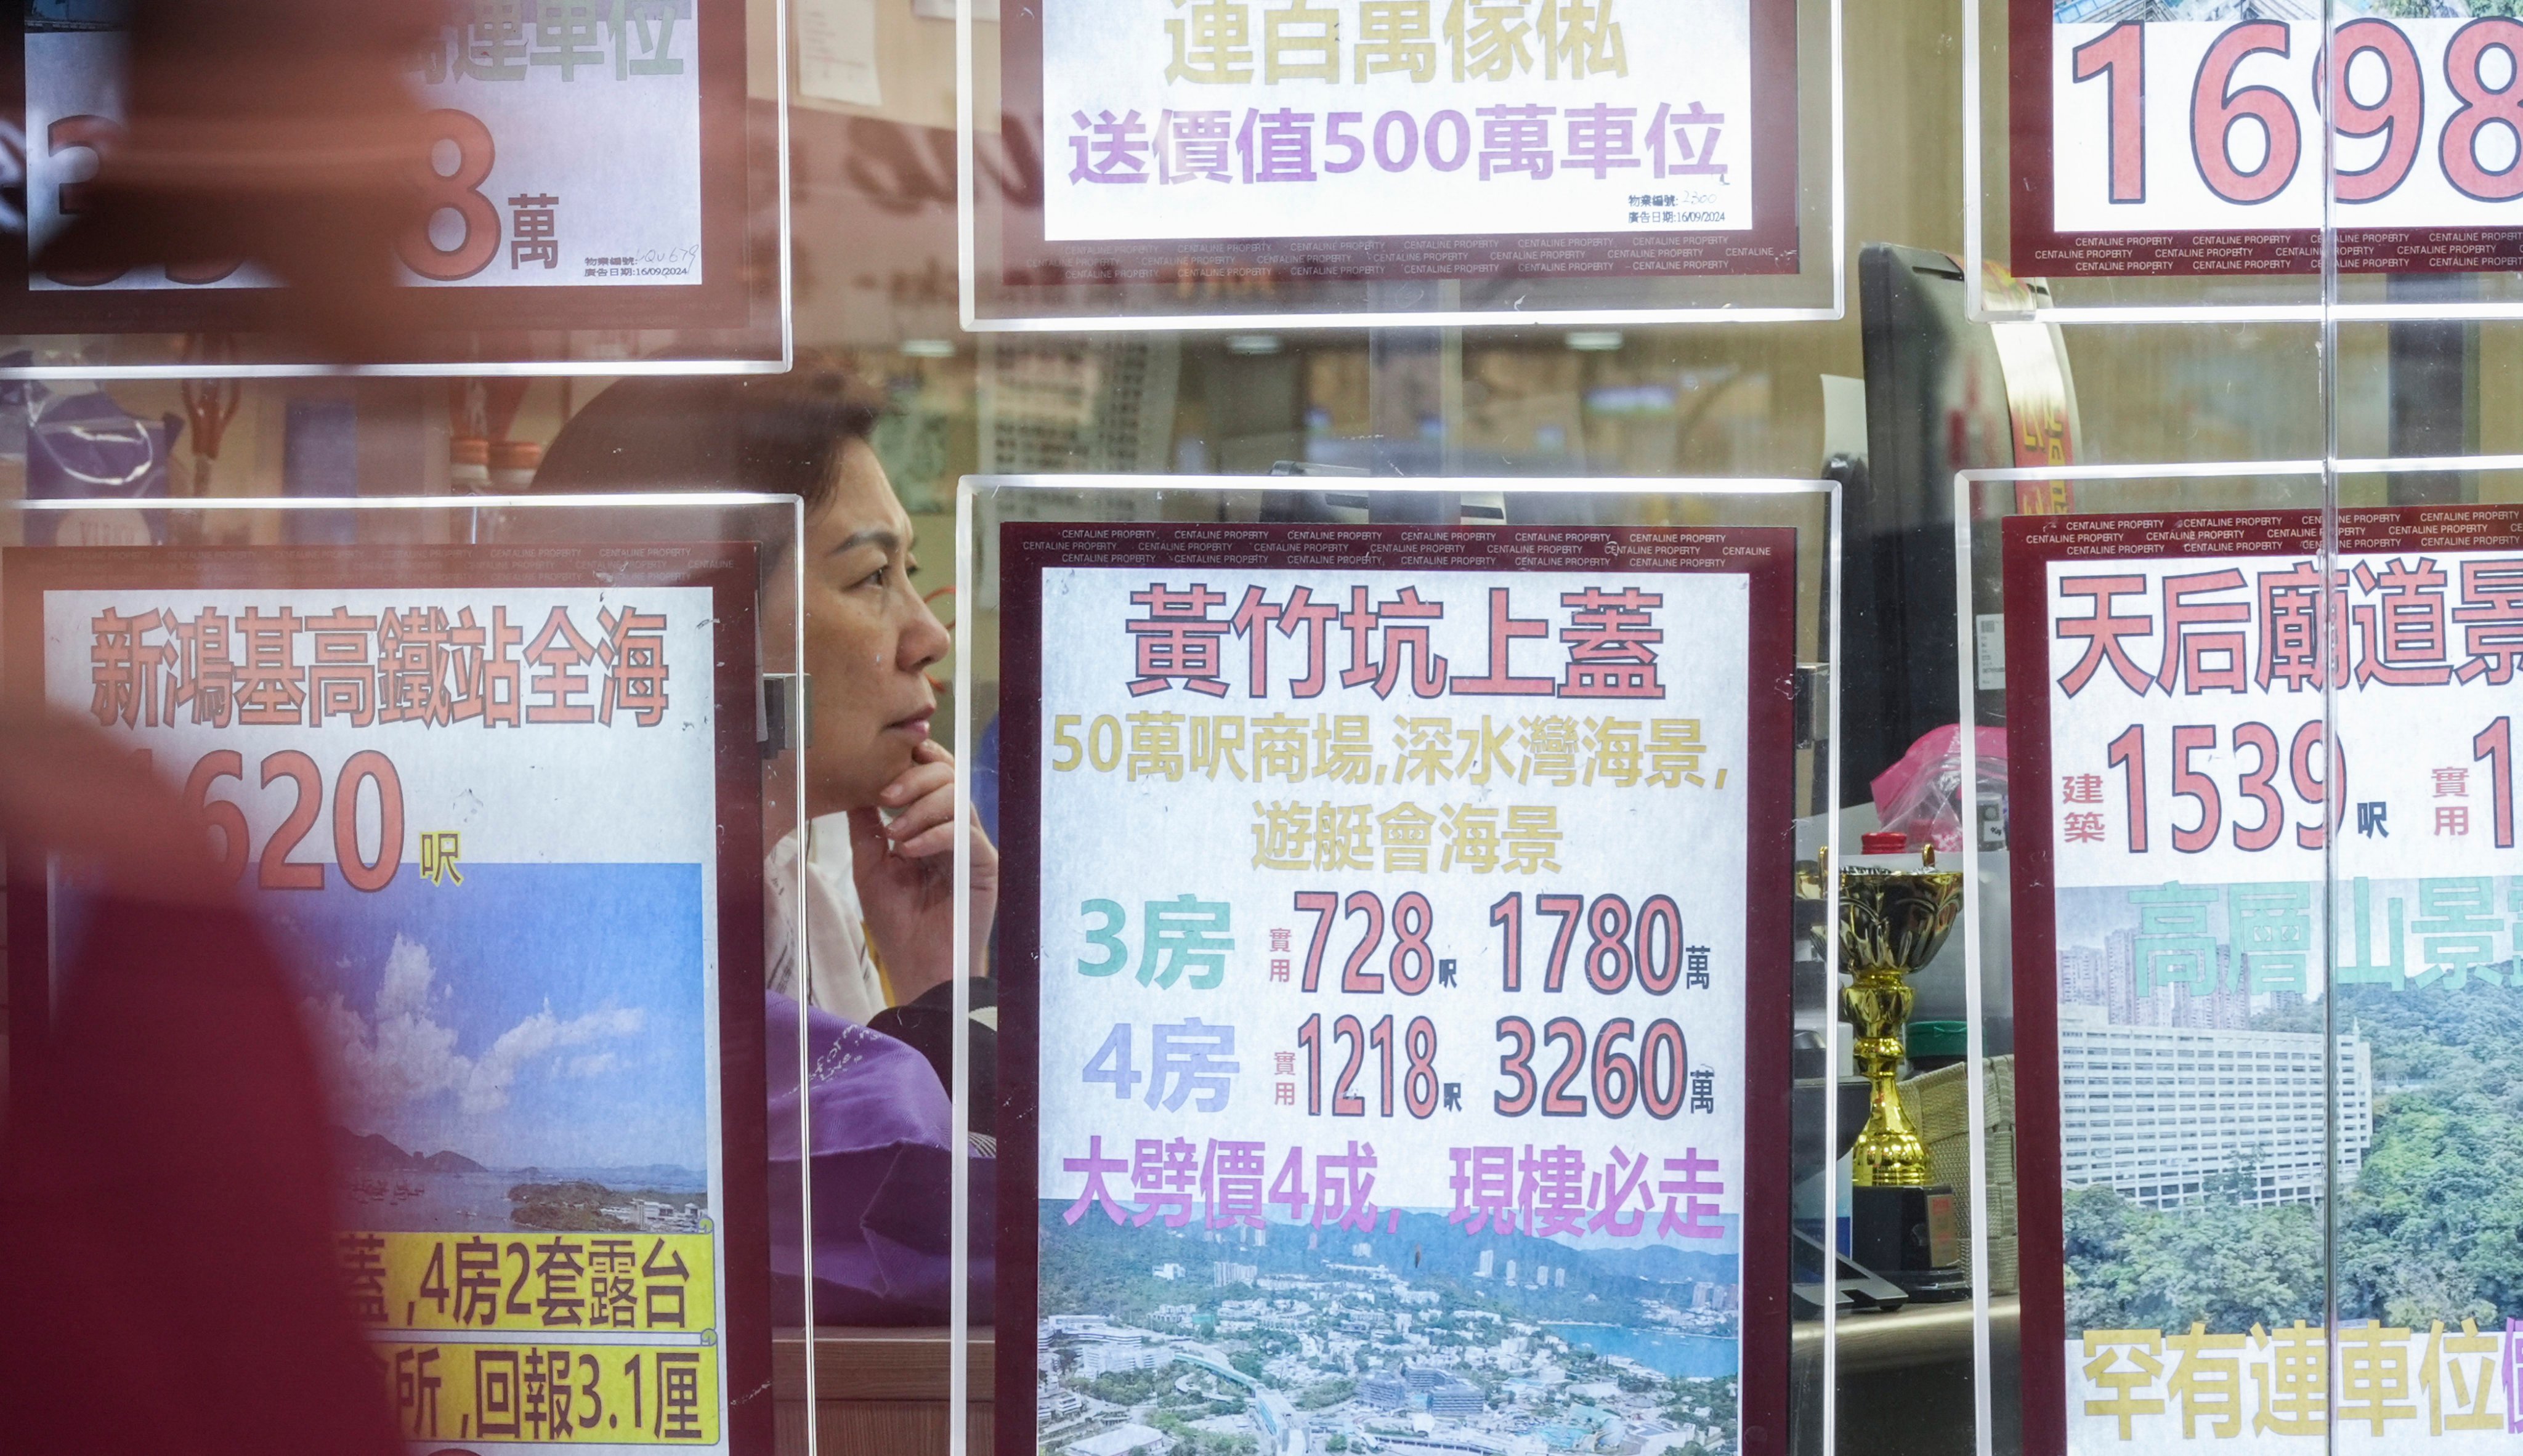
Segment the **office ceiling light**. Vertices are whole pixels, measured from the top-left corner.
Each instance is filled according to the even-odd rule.
[[[952,341],[941,339],[914,339],[904,341],[899,348],[904,355],[917,358],[951,358],[957,353],[956,347]]]
[[[1612,330],[1575,331],[1566,335],[1566,345],[1570,350],[1578,352],[1617,352],[1623,347],[1624,337],[1621,332]]]
[[[1225,344],[1230,353],[1256,356],[1275,354],[1281,351],[1282,343],[1277,336],[1262,334],[1230,335]]]

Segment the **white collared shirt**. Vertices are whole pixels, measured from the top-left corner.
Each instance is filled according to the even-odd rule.
[[[863,1025],[889,1005],[884,985],[868,946],[864,913],[855,887],[847,814],[836,814],[810,821],[806,827],[807,852],[802,874],[798,871],[797,834],[785,835],[767,859],[766,931],[767,989],[797,1000],[794,899],[804,896],[807,1004]]]

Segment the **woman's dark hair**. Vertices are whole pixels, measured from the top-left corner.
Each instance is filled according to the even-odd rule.
[[[867,440],[883,412],[883,400],[843,369],[815,361],[777,376],[622,379],[595,397],[568,421],[548,449],[533,483],[538,493],[730,491],[800,495],[810,516],[833,496],[842,450],[849,440]]]

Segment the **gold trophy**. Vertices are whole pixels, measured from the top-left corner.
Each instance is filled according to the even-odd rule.
[[[1848,865],[1839,873],[1841,957],[1851,979],[1840,994],[1843,1016],[1857,1032],[1853,1048],[1856,1069],[1872,1084],[1870,1115],[1852,1150],[1852,1253],[1858,1262],[1922,1298],[1955,1297],[1968,1291],[1968,1274],[1960,1267],[1951,1189],[1933,1186],[1929,1152],[1899,1098],[1896,1081],[1905,1057],[1905,1027],[1915,1004],[1909,977],[1935,959],[1964,905],[1961,873],[1934,869],[1935,849],[1926,845],[1919,866]]]

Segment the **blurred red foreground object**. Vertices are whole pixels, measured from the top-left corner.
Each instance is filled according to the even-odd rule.
[[[32,1456],[266,1456],[273,1452],[388,1456],[400,1449],[382,1381],[342,1297],[335,1264],[319,1077],[295,1016],[290,980],[222,884],[177,801],[122,752],[73,725],[0,722],[0,826],[23,855],[48,849],[100,887],[49,1038],[32,1050],[21,1024],[0,1174],[0,1445]]]
[[[357,362],[397,352],[418,313],[408,291],[396,286],[397,242],[429,221],[417,183],[432,165],[420,110],[404,78],[405,68],[447,18],[439,0],[136,0],[131,8],[127,117],[119,138],[102,147],[97,176],[78,187],[77,218],[44,250],[37,265],[67,279],[103,282],[134,267],[163,265],[190,284],[214,282],[251,260],[289,284],[273,323],[335,357]]]

